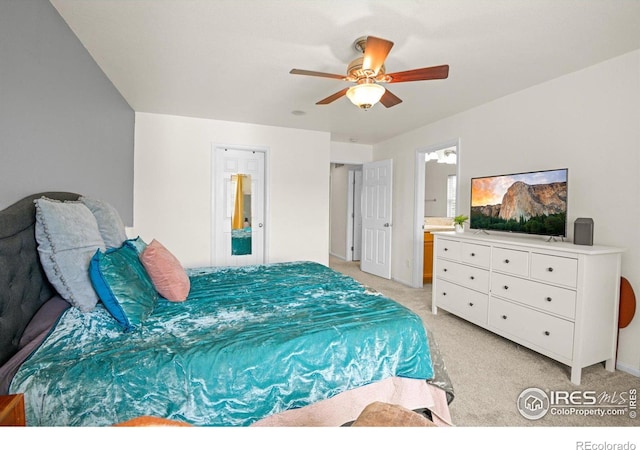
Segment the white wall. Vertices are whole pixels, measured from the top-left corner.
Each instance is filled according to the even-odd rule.
[[[411,285],[412,264],[413,238],[414,163],[416,149],[460,138],[461,145],[458,213],[469,213],[470,177],[512,172],[569,167],[568,215],[570,241],[573,233],[573,221],[579,217],[592,217],[594,221],[594,240],[595,244],[621,246],[627,249],[622,258],[622,272],[634,288],[636,295],[640,294],[640,233],[636,230],[640,216],[640,51],[636,51],[511,95],[402,135],[375,146],[373,152],[374,160],[393,158],[394,163],[392,278]],[[631,324],[620,332],[618,359],[619,367],[640,376],[640,310]]]
[[[339,142],[333,140],[331,143],[330,162],[349,164],[360,164],[372,161],[373,153],[373,146],[364,144]]]
[[[134,225],[128,232],[130,236],[140,235],[147,243],[155,237],[171,250],[186,267],[211,266],[212,236],[212,166],[214,145],[267,147],[267,202],[269,210],[265,225],[268,262],[307,260],[328,264],[329,235],[329,171],[330,137],[328,133],[174,116],[144,113],[136,113],[134,181]]]

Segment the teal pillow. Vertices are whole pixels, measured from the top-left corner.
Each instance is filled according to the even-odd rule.
[[[144,242],[144,240],[138,236],[138,237],[130,239],[127,240],[128,243],[135,248],[139,256],[140,256],[147,246],[146,242]]]
[[[126,240],[121,247],[103,251],[99,250],[95,252],[90,264],[89,273],[94,288],[103,304],[125,331],[130,331],[140,326],[153,311],[158,299],[158,295],[151,280],[139,259],[135,243],[130,240]]]

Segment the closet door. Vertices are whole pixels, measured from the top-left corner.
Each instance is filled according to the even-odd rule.
[[[214,235],[214,241],[212,260],[215,266],[231,266],[260,264],[264,263],[265,199],[264,193],[265,187],[265,151],[216,147],[215,151],[214,174],[214,215],[212,219]]]

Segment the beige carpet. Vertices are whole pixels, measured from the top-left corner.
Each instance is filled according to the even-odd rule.
[[[607,372],[601,363],[583,369],[581,386],[571,384],[569,367],[527,349],[441,310],[435,316],[431,312],[431,284],[426,285],[421,289],[416,289],[360,271],[358,262],[346,262],[331,256],[329,265],[334,269],[350,276],[416,312],[433,332],[442,354],[455,390],[456,397],[450,406],[453,421],[458,426],[558,426],[573,427],[596,426],[640,426],[640,418],[632,419],[627,412],[624,416],[609,415],[612,408],[607,407],[604,416],[586,415],[587,412],[594,414],[593,408],[579,408],[584,413],[570,412],[564,415],[548,413],[538,420],[531,420],[522,416],[517,409],[517,397],[527,388],[538,388],[548,393],[560,391],[594,391],[597,396],[609,396],[609,403],[618,403],[622,398],[627,406],[629,390],[640,389],[640,378],[621,371]]]

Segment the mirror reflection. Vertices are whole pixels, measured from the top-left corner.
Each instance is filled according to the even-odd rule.
[[[453,229],[453,218],[456,214],[456,192],[457,154],[455,146],[434,151],[425,155],[425,178],[424,219],[425,231],[433,229],[437,231],[447,228]]]
[[[251,175],[237,174],[232,176],[232,189],[234,193],[234,198],[233,202],[234,206],[232,220],[232,230],[231,235],[232,243],[231,247],[232,251],[232,255],[250,255],[252,251],[251,220]]]

